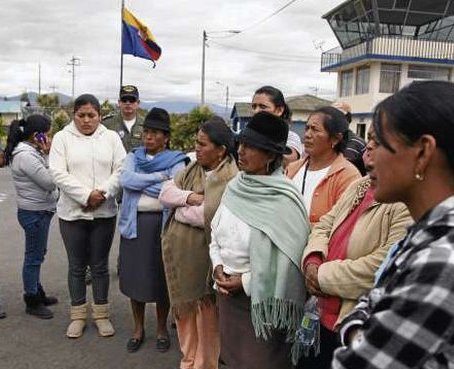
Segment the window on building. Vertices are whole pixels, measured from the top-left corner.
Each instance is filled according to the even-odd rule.
[[[439,80],[450,81],[450,68],[440,67],[435,66],[415,65],[409,65],[408,74],[408,78],[415,79],[420,79]]]
[[[370,67],[366,66],[357,69],[356,75],[356,79],[355,94],[360,95],[369,93],[370,75]]]
[[[401,65],[397,64],[390,64],[382,63],[381,66],[380,81],[380,85],[379,92],[384,93],[394,93],[398,91],[400,86]]]
[[[353,70],[347,70],[349,71],[345,71],[341,72],[341,78],[340,95],[341,97],[346,96],[348,96],[352,95],[353,79]]]
[[[358,123],[356,129],[356,134],[362,138],[365,139],[366,135],[366,124],[364,123]]]

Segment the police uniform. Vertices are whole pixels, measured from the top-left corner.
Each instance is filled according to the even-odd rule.
[[[129,152],[134,148],[142,145],[143,119],[136,114],[136,121],[129,132],[126,126],[120,113],[113,116],[106,118],[102,123],[109,129],[116,131],[120,137],[122,141],[126,151]]]

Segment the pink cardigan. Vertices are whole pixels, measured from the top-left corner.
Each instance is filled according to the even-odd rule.
[[[175,184],[173,180],[169,180],[163,184],[163,186],[158,199],[165,208],[175,209],[175,219],[179,222],[190,225],[195,227],[204,228],[204,204],[197,206],[191,206],[187,204],[187,199],[193,192],[191,191],[179,189]]]

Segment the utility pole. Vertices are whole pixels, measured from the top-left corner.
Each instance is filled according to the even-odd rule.
[[[230,86],[226,85],[226,96],[225,111],[226,121],[229,121],[229,115],[228,111],[229,95],[229,87]]]
[[[72,68],[73,69],[68,72],[72,73],[72,100],[74,100],[74,95],[75,77],[75,68],[76,66],[80,66],[80,58],[73,56],[67,64],[68,65],[72,67]]]
[[[41,94],[41,65],[39,62],[38,69],[38,96],[42,95]]]
[[[213,37],[212,34],[231,34],[233,35],[238,34],[242,32],[241,30],[227,30],[217,31],[207,32],[203,29],[202,50],[202,63],[201,86],[201,105],[205,105],[205,69],[206,51],[208,36]],[[223,37],[218,37],[221,38],[225,38],[225,36]]]
[[[309,88],[311,89],[309,90],[312,90],[315,96],[318,97],[318,95],[320,88],[317,86],[313,86]]]
[[[216,81],[216,84],[220,85],[225,87],[225,109],[224,114],[226,121],[229,121],[228,107],[229,99],[229,86],[226,84],[219,81]]]
[[[202,67],[201,86],[201,104],[202,106],[205,105],[205,53],[207,37],[207,34],[205,30],[203,30],[203,40],[202,59]]]
[[[52,91],[52,93],[56,94],[55,93],[58,87],[58,86],[54,84],[50,86],[49,85],[49,89],[53,90]]]

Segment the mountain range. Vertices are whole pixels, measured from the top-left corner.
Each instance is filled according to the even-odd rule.
[[[195,107],[199,106],[199,103],[191,101],[141,101],[140,107],[145,110],[149,110],[154,107],[158,107],[162,108],[166,110],[170,113],[188,113]],[[207,104],[214,113],[224,117],[225,113],[225,106],[221,106],[216,104]],[[57,95],[61,104],[64,105],[68,104],[71,100],[72,97],[58,92],[54,94]],[[36,104],[38,93],[34,92],[28,92],[28,96],[29,100],[32,105]],[[16,101],[21,99],[22,95],[15,96],[9,96],[5,99],[12,101]],[[116,104],[116,101],[109,101],[112,103]],[[6,97],[0,97],[0,99],[4,99]],[[229,112],[230,115],[230,109]]]

